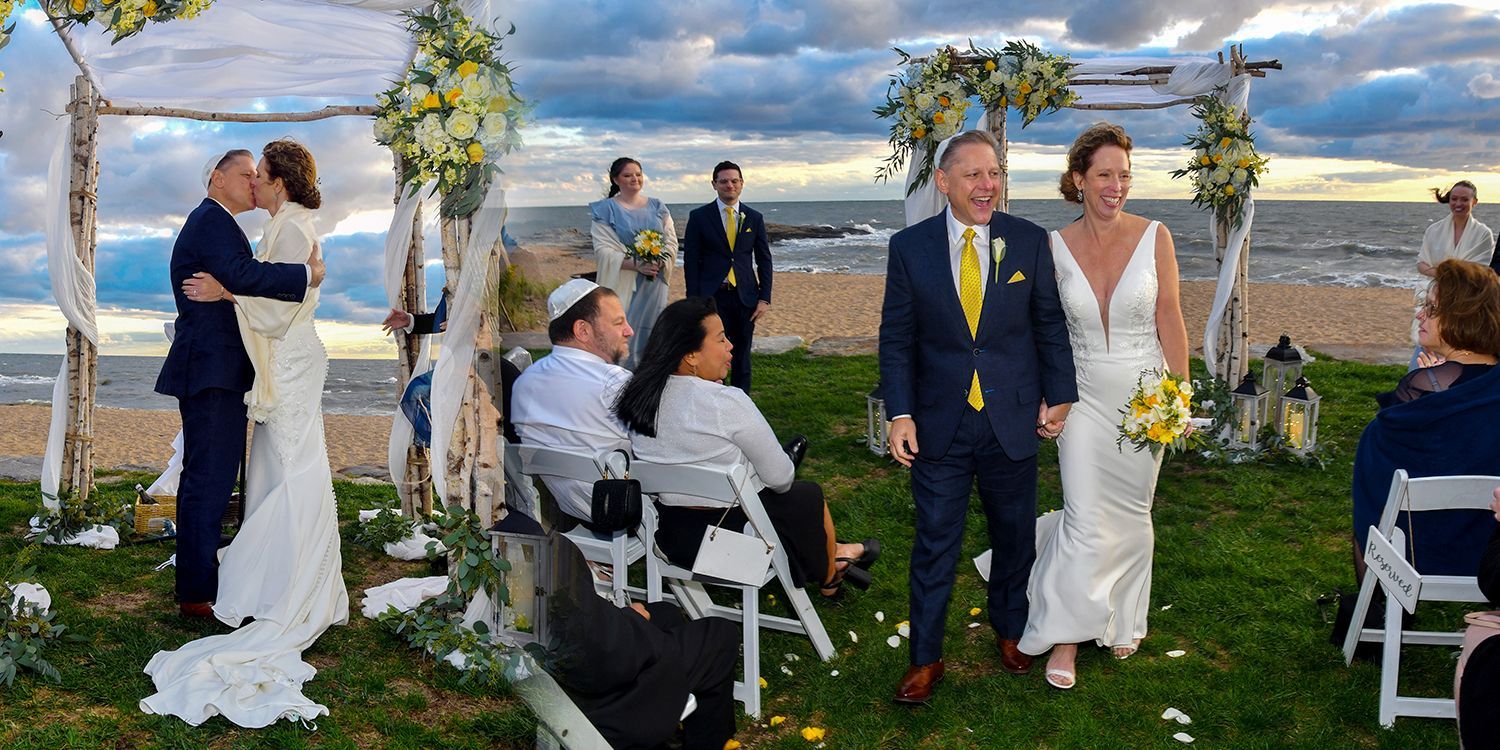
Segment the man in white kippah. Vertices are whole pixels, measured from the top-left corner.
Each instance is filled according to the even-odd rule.
[[[631,373],[618,365],[629,354],[629,339],[633,334],[617,294],[586,279],[572,279],[555,290],[548,298],[549,337],[553,345],[552,353],[525,369],[515,383],[512,399],[512,419],[522,443],[582,451],[594,455],[617,449],[629,450],[629,433],[613,412],[614,402]],[[590,519],[592,487],[589,483],[545,477],[546,483],[564,512],[587,523]]]

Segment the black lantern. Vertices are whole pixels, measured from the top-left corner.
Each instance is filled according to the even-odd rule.
[[[1263,359],[1263,379],[1267,389],[1272,394],[1280,395],[1287,392],[1301,376],[1305,361],[1297,348],[1292,345],[1289,336],[1282,334],[1277,345],[1268,350]],[[1279,425],[1283,416],[1279,399],[1271,403],[1272,412],[1267,414],[1267,423]]]
[[[1268,409],[1269,397],[1268,391],[1258,383],[1253,372],[1247,372],[1240,385],[1230,392],[1233,410],[1233,422],[1230,427],[1229,442],[1231,448],[1246,448],[1254,450],[1259,448],[1258,435]]]
[[[1278,424],[1278,430],[1291,450],[1304,456],[1315,448],[1317,439],[1317,425],[1320,397],[1312,388],[1305,377],[1299,377],[1291,389],[1280,397],[1281,420]]]

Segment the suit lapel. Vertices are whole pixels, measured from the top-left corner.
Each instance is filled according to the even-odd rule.
[[[935,285],[942,290],[938,295],[945,301],[947,309],[943,318],[954,321],[961,336],[972,341],[957,288],[958,281],[953,274],[947,230],[947,209],[929,224],[927,241],[926,245],[932,249],[933,255],[927,265],[931,270],[928,275],[928,282]]]
[[[990,246],[978,248],[981,262],[987,266],[988,278],[978,328],[983,334],[987,323],[994,325],[993,320],[999,315],[998,308],[1001,296],[1007,285],[1006,280],[1002,278],[1010,264],[1004,261],[996,266],[993,255],[993,242],[998,239],[1004,240],[1002,213],[997,212],[992,215],[989,225]],[[1005,261],[1010,261],[1013,248],[1007,248]]]

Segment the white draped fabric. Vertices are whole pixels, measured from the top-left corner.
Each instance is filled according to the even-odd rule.
[[[414,217],[421,204],[421,195],[429,190],[425,186],[415,191],[404,188],[395,210],[385,244],[383,275],[388,306],[393,309],[400,309],[404,275],[414,232]],[[406,480],[405,471],[408,447],[412,444],[414,427],[398,407],[393,416],[388,445],[388,470],[394,484],[401,487]],[[430,336],[418,337],[419,352],[416,365],[410,374],[413,378],[427,371],[430,366]]]
[[[1110,85],[1086,85],[1073,87],[1081,104],[1119,104],[1151,106],[1212,93],[1219,87],[1228,86],[1220,95],[1224,101],[1243,112],[1247,110],[1251,76],[1244,74],[1231,78],[1229,65],[1207,57],[1167,58],[1126,56],[1079,60],[1069,74],[1072,79],[1105,79],[1144,67],[1172,67],[1173,71],[1165,83],[1148,86]],[[1247,196],[1239,227],[1232,231],[1225,250],[1209,319],[1204,332],[1204,352],[1211,368],[1221,325],[1226,314],[1244,242],[1250,231],[1255,211],[1253,196]],[[909,193],[904,201],[908,227],[938,213],[948,205],[930,177],[925,185]],[[905,185],[910,190],[923,154],[915,152],[911,156]],[[1210,215],[1208,236],[1217,238],[1217,229]],[[941,144],[933,160],[941,155]]]

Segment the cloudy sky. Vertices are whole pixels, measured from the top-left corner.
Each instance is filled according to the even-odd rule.
[[[1482,199],[1500,190],[1500,0],[1433,3],[1402,0],[1081,0],[1077,2],[908,0],[552,0],[517,4],[508,10],[518,30],[506,45],[522,94],[537,102],[525,150],[504,162],[512,206],[581,206],[603,193],[608,161],[629,154],[645,163],[649,192],[672,203],[708,200],[707,169],[720,158],[733,158],[747,167],[747,201],[897,199],[900,186],[874,183],[873,174],[887,152],[886,123],[872,116],[897,61],[892,46],[918,53],[944,43],[996,46],[1020,37],[1072,56],[1212,54],[1230,42],[1243,43],[1251,59],[1279,59],[1286,68],[1256,82],[1250,100],[1260,147],[1273,161],[1258,198],[1427,201],[1423,189],[1465,176],[1479,183]],[[390,356],[376,324],[385,313],[377,263],[393,190],[389,152],[372,144],[368,120],[347,118],[311,124],[229,125],[109,117],[101,130],[98,283],[105,353],[163,353],[162,323],[173,315],[166,275],[171,242],[185,215],[202,197],[197,175],[207,153],[292,135],[308,144],[319,159],[331,273],[320,304],[321,329],[335,356]],[[34,9],[21,13],[13,41],[0,55],[0,131],[0,352],[61,352],[63,321],[51,303],[39,210],[57,114],[65,109],[76,66]],[[1068,142],[1101,113],[1066,111],[1011,130],[1012,197],[1047,198]],[[1164,174],[1183,158],[1178,145],[1193,123],[1184,107],[1165,111],[1109,113],[1137,138],[1135,197],[1174,198],[1187,193]],[[265,218],[243,221],[252,239]]]

